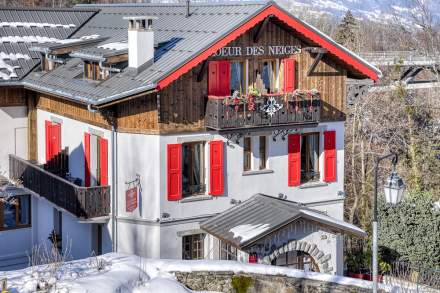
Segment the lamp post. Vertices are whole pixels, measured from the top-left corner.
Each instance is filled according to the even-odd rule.
[[[373,293],[377,293],[378,287],[378,212],[377,208],[378,196],[378,171],[380,162],[386,159],[392,158],[393,166],[393,170],[384,187],[385,201],[386,199],[387,204],[395,205],[399,203],[403,197],[405,186],[404,182],[399,176],[396,171],[396,167],[398,158],[397,154],[393,153],[377,158],[375,162],[375,172],[374,195],[374,200],[373,221],[372,225],[373,231],[373,239],[372,244],[373,258],[372,262],[373,268]]]

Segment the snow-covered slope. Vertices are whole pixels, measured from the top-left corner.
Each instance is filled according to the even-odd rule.
[[[382,22],[389,20],[399,19],[405,24],[409,24],[413,23],[413,15],[418,13],[413,4],[414,0],[279,0],[279,2],[288,7],[291,11],[295,13],[295,10],[307,10],[307,11],[318,15],[323,13],[327,13],[339,18],[345,14],[347,10],[351,10],[355,17],[371,20],[371,21]],[[440,18],[440,0],[425,0],[436,20]]]
[[[372,285],[369,281],[354,279],[340,276],[303,271],[281,267],[256,264],[248,264],[231,261],[193,261],[146,259],[130,255],[112,253],[101,256],[64,263],[39,266],[16,271],[0,272],[0,280],[7,279],[9,293],[27,293],[36,292],[37,288],[46,288],[44,292],[61,293],[218,293],[220,292],[194,291],[187,288],[176,280],[173,272],[220,272],[229,271],[237,273],[252,273],[266,275],[283,276],[335,283],[370,289]],[[392,293],[393,287],[380,284],[380,288]]]

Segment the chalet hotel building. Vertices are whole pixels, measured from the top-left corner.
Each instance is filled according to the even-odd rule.
[[[132,253],[153,258],[234,260],[284,266],[333,274],[343,274],[343,241],[345,233],[365,237],[364,231],[344,221],[344,128],[347,79],[379,79],[380,71],[308,24],[300,20],[273,2],[187,3],[180,4],[145,4],[79,5],[72,9],[0,9],[0,166],[4,170],[0,208],[0,270],[27,266],[27,254],[38,244],[56,245],[63,253],[67,248],[74,259],[114,251]],[[20,181],[19,187],[7,184],[6,177]]]

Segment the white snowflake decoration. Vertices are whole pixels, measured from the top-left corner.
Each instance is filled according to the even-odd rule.
[[[278,111],[283,108],[283,105],[278,104],[275,98],[276,97],[270,97],[268,100],[260,109],[266,113],[271,117]]]

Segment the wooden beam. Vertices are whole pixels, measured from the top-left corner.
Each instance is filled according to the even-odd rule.
[[[328,52],[327,49],[320,47],[305,47],[307,48],[303,48],[303,50],[310,53],[315,55],[316,54],[314,61],[310,67],[307,72],[307,76],[310,76],[316,68],[318,64],[326,53]]]
[[[253,42],[256,43],[258,42],[262,34],[262,33],[267,25],[267,24],[269,20],[270,16],[268,16],[262,21],[258,27],[256,32],[253,38]]]
[[[200,69],[200,70],[197,75],[197,82],[201,82],[203,80],[203,76],[206,70],[207,62],[207,60],[204,60]]]

